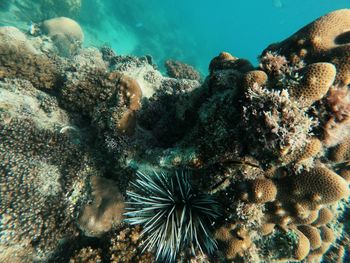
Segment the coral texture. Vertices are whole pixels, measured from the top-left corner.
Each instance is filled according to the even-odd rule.
[[[316,20],[282,42],[270,46],[261,54],[259,66],[255,68],[248,60],[222,52],[210,62],[208,75],[202,83],[185,66],[174,61],[168,64],[180,71],[169,77],[162,76],[151,56],[118,56],[110,47],[88,48],[74,45],[84,41],[81,27],[71,19],[56,17],[40,25],[48,36],[33,33],[29,36],[14,27],[0,27],[0,187],[0,262],[239,262],[333,262],[349,261],[349,221],[350,143],[349,42],[350,10],[345,9],[332,12]],[[64,1],[73,11],[79,8],[81,1]]]
[[[170,77],[179,79],[183,79],[200,80],[200,75],[198,71],[197,71],[191,66],[182,62],[173,60],[167,60],[166,59],[165,64],[167,71],[167,73]]]

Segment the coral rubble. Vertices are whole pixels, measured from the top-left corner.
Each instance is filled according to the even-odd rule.
[[[193,68],[177,61],[167,61],[168,77],[162,76],[150,56],[118,56],[111,48],[104,46],[99,49],[82,47],[84,33],[78,23],[68,18],[53,17],[39,25],[41,31],[29,36],[14,27],[0,27],[0,262],[152,262],[166,260],[170,262],[319,262],[333,258],[340,262],[349,252],[349,224],[350,141],[349,42],[350,10],[345,9],[326,14],[279,43],[272,44],[261,53],[259,66],[255,67],[247,60],[222,52],[210,62],[208,75],[203,82]],[[80,8],[81,1],[65,1],[73,14]],[[52,1],[43,1],[53,6]]]

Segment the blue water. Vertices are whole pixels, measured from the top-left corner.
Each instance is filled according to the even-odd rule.
[[[77,20],[83,28],[85,33],[85,46],[109,44],[119,54],[152,55],[161,70],[165,59],[173,58],[193,65],[206,76],[209,61],[221,51],[226,51],[237,57],[249,59],[253,64],[257,64],[257,57],[265,47],[274,42],[282,40],[316,18],[336,9],[345,8],[350,8],[350,0],[218,0],[214,1],[210,0],[80,0],[82,4],[80,11],[73,15],[63,10],[55,13],[59,16],[67,16]],[[37,22],[53,17],[52,10],[41,3],[51,3],[46,0],[10,0],[17,6],[6,13],[1,13],[1,7],[6,6],[8,2],[0,0],[0,25],[15,25],[23,30],[30,21]],[[59,9],[60,5],[64,10],[62,2],[69,2],[69,0],[50,1]]]
[[[89,41],[93,43],[108,42],[119,54],[132,53],[138,55],[151,54],[160,66],[166,58],[174,58],[192,64],[204,74],[206,74],[209,61],[221,51],[227,51],[235,56],[247,58],[253,63],[257,63],[257,57],[264,48],[271,43],[282,40],[316,18],[330,11],[342,8],[350,8],[350,0],[250,0],[219,0],[215,1],[205,0],[132,0],[117,1],[113,0],[105,1],[101,11],[101,21],[94,21],[92,14],[97,12],[90,5],[93,0],[83,1],[83,7],[80,19],[83,27],[90,28],[98,28],[98,40],[87,33]]]

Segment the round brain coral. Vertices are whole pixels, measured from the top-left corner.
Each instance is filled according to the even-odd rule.
[[[320,99],[325,96],[333,82],[335,78],[336,74],[336,70],[335,66],[329,63],[314,63],[303,68],[300,72],[302,78],[299,83],[295,86],[290,88],[290,92],[291,96],[297,99],[305,106],[309,106]]]
[[[248,194],[252,202],[260,203],[264,203],[274,201],[276,197],[277,193],[277,189],[275,184],[272,180],[268,179],[257,179],[253,181],[252,181],[250,185],[250,188]]]

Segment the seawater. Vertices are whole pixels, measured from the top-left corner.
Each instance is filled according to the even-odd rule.
[[[257,57],[269,44],[283,40],[303,26],[320,16],[337,9],[350,7],[350,2],[346,0],[252,0],[150,0],[81,0],[81,7],[74,17],[82,26],[85,34],[85,46],[99,46],[106,44],[112,47],[117,54],[151,55],[162,71],[165,59],[175,59],[192,65],[206,76],[209,61],[221,51],[226,51],[237,57],[249,59],[253,64],[257,64]],[[0,0],[0,6],[11,2],[16,6],[0,13],[0,25],[6,25],[13,24],[18,27],[21,22],[23,27],[32,21],[39,22],[52,16],[54,10],[45,10],[46,6],[42,6],[41,14],[33,13],[44,3],[49,1],[5,0],[3,4]],[[57,0],[55,6],[59,5],[61,1]],[[63,10],[59,15],[67,15]]]

